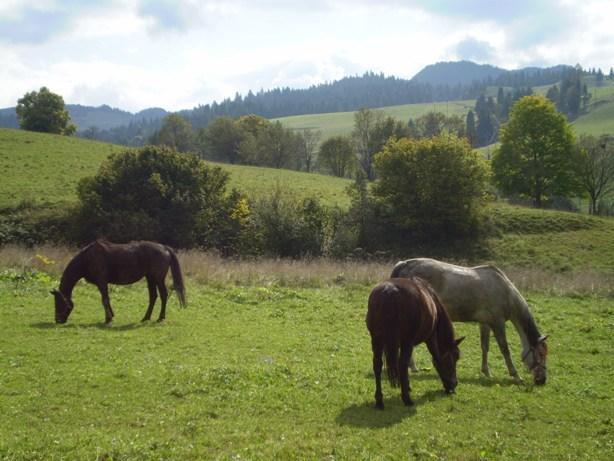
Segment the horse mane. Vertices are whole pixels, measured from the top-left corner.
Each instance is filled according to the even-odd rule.
[[[455,343],[455,335],[452,322],[442,301],[431,285],[426,281],[418,277],[411,277],[424,289],[425,289],[432,298],[436,306],[437,312],[436,332],[440,344],[444,345],[448,348],[452,348]]]
[[[82,248],[68,263],[61,277],[59,289],[63,293],[69,298],[70,298],[73,288],[76,283],[81,277],[81,271],[80,271],[86,252],[97,242],[94,241]]]
[[[541,335],[527,302],[506,274],[496,266],[489,264],[481,267],[489,268],[498,274],[504,281],[509,286],[511,299],[510,300],[510,304],[514,306],[513,313],[517,318],[519,325],[523,327],[530,345],[532,346],[536,345]]]

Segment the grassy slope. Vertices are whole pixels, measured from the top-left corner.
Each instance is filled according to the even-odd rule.
[[[25,200],[51,204],[74,202],[76,198],[76,185],[82,177],[95,174],[100,164],[110,153],[121,151],[124,147],[81,139],[0,128],[0,174],[4,178],[0,183],[0,207],[14,206]],[[350,181],[329,176],[266,168],[216,164],[231,173],[229,185],[249,195],[260,195],[270,190],[277,184],[296,193],[300,196],[315,195],[321,198],[327,204],[345,206],[349,202],[344,191]]]
[[[113,327],[101,327],[102,311],[96,289],[81,283],[75,291],[76,308],[66,327],[52,325],[52,307],[48,290],[58,282],[40,274],[32,278],[6,272],[0,278],[0,324],[4,325],[0,341],[0,459],[443,459],[470,460],[557,459],[610,460],[614,441],[610,367],[606,366],[614,350],[611,338],[613,299],[528,296],[541,329],[550,334],[549,382],[542,387],[512,385],[493,340],[490,356],[494,379],[481,378],[479,342],[476,327],[457,323],[457,334],[468,334],[458,369],[459,384],[456,395],[444,396],[424,346],[418,349],[419,365],[429,368],[412,377],[413,410],[402,406],[398,391],[384,383],[385,411],[372,409],[373,389],[370,343],[363,321],[369,286],[334,286],[326,288],[215,286],[188,284],[189,309],[179,310],[173,297],[166,323],[139,324],[146,305],[145,284],[114,288],[111,295],[117,316]],[[519,340],[511,331],[509,337],[514,361],[519,365]]]
[[[538,267],[563,271],[567,270],[593,268],[607,272],[614,272],[614,219],[595,219],[575,214],[551,212],[504,206],[499,204],[491,208],[489,213],[503,230],[500,236],[489,241],[493,259],[499,264],[507,266]],[[122,148],[115,146],[77,139],[31,133],[16,130],[0,129],[0,169],[4,180],[0,182],[0,207],[9,205],[14,206],[24,199],[44,203],[72,202],[76,199],[75,186],[80,177],[93,174],[102,160],[111,152]],[[345,191],[349,181],[327,176],[264,168],[219,164],[230,172],[230,186],[235,187],[253,197],[259,196],[277,187],[289,189],[302,196],[319,196],[325,203],[346,206],[349,201]],[[578,227],[576,220],[585,224]]]
[[[111,153],[122,149],[121,147],[109,144],[85,140],[77,138],[0,128],[0,174],[3,178],[0,182],[0,207],[13,206],[25,200],[51,204],[74,201],[76,197],[75,187],[79,179],[94,174],[101,162]]]
[[[606,273],[614,273],[614,219],[593,217],[576,213],[541,210],[498,204],[488,208],[488,214],[497,224],[500,234],[497,238],[490,239],[489,243],[496,262],[509,267],[522,267],[547,269],[561,272],[572,271],[594,271]]]
[[[276,119],[280,121],[287,127],[296,130],[302,130],[308,128],[322,131],[322,141],[330,136],[341,135],[346,135],[352,132],[354,120],[354,112],[340,112],[338,113],[314,114],[285,117]],[[474,101],[455,101],[447,103],[439,103],[409,104],[380,108],[387,115],[406,121],[410,118],[416,118],[431,111],[436,111],[446,113],[449,115],[459,115],[464,117],[467,113],[474,105]]]
[[[614,134],[614,83],[608,82],[603,87],[593,87],[590,91],[592,96],[588,113],[578,118],[573,124],[577,133],[581,133],[594,135],[609,134]]]
[[[605,133],[614,134],[614,83],[608,81],[601,87],[590,87],[592,98],[588,113],[579,117],[573,124],[577,133],[582,133],[598,135]],[[338,113],[312,114],[306,115],[284,117],[279,119],[286,127],[296,130],[309,128],[322,131],[322,139],[336,135],[348,135],[352,132],[354,112],[340,112]],[[470,100],[445,103],[421,104],[411,104],[380,108],[387,114],[401,120],[407,120],[411,118],[416,118],[430,111],[436,111],[465,117],[469,109],[473,109],[476,101]],[[535,93],[545,95],[550,86],[533,87]],[[489,88],[489,94],[496,96],[497,88]]]

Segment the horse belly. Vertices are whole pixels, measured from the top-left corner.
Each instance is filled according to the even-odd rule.
[[[138,260],[126,260],[111,265],[108,275],[108,282],[112,284],[126,285],[134,283],[142,279],[146,274],[142,267],[138,264]]]

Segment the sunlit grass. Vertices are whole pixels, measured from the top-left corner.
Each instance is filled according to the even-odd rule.
[[[53,325],[52,299],[48,292],[58,281],[43,272],[4,270],[0,278],[0,381],[0,459],[454,459],[465,460],[566,459],[609,460],[614,444],[609,358],[614,351],[611,334],[614,300],[590,296],[558,297],[532,292],[527,296],[542,332],[550,334],[549,379],[544,387],[514,385],[493,340],[490,353],[493,379],[481,378],[479,342],[476,326],[457,324],[457,333],[469,336],[462,346],[457,395],[445,396],[424,347],[418,348],[418,364],[425,369],[412,376],[412,394],[418,405],[413,409],[403,407],[397,390],[384,385],[385,411],[374,410],[370,344],[364,322],[366,299],[372,284],[339,283],[314,287],[201,282],[192,277],[188,281],[189,308],[178,310],[177,300],[171,296],[167,322],[139,324],[147,302],[145,283],[112,289],[111,298],[116,314],[113,326],[103,327],[103,311],[96,288],[80,283],[73,296],[77,305],[66,326]],[[507,332],[514,360],[520,367],[519,339],[511,329]]]

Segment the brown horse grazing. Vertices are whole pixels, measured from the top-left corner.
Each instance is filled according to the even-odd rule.
[[[406,406],[414,405],[409,393],[408,363],[414,346],[425,341],[433,358],[433,362],[447,393],[453,393],[457,384],[456,373],[456,364],[460,355],[458,346],[464,338],[454,340],[454,329],[443,305],[428,283],[418,278],[392,278],[377,285],[372,291],[369,297],[366,321],[371,337],[373,356],[373,368],[376,382],[375,407],[383,410],[384,406],[381,388],[382,354],[385,353],[387,373],[391,385],[396,386],[400,381],[402,400]]]
[[[65,323],[73,309],[72,292],[75,285],[82,278],[98,287],[105,311],[105,321],[108,325],[112,320],[114,315],[110,302],[108,291],[108,283],[124,285],[131,284],[145,277],[147,281],[149,293],[149,306],[142,321],[150,320],[158,289],[161,299],[161,308],[158,321],[164,320],[168,293],[165,283],[166,275],[170,267],[175,287],[182,307],[186,306],[185,288],[182,274],[176,254],[171,248],[157,243],[144,241],[116,244],[101,240],[97,240],[85,247],[69,262],[62,276],[59,289],[51,291],[55,298],[55,323]]]

